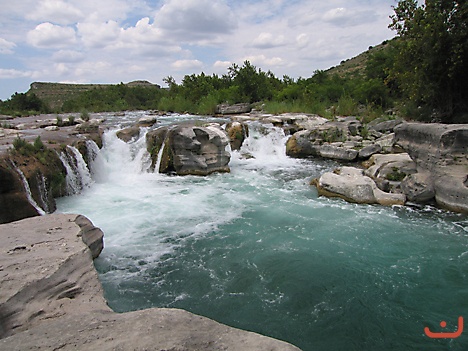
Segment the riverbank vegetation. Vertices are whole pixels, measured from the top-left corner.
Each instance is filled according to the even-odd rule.
[[[136,86],[122,84],[97,87],[68,97],[52,112],[74,112],[86,110],[95,112],[143,109],[155,109],[174,112],[187,112],[195,114],[215,114],[216,105],[223,103],[233,104],[247,102],[270,113],[296,112],[315,113],[328,118],[338,115],[359,115],[364,121],[397,112],[400,116],[417,120],[446,122],[466,122],[468,112],[468,3],[458,1],[426,0],[426,5],[419,5],[417,0],[402,0],[395,7],[390,26],[398,35],[392,40],[386,41],[353,59],[344,61],[338,66],[325,71],[315,70],[309,78],[276,77],[272,71],[264,71],[245,61],[242,65],[232,64],[224,75],[191,74],[185,76],[179,84],[170,76],[163,78],[168,87],[163,89],[156,85]],[[0,113],[21,115],[26,113],[51,111],[46,103],[30,92],[26,94],[14,94],[10,100],[0,103]]]

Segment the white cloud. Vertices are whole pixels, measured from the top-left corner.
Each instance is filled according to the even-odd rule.
[[[309,36],[303,32],[296,37],[296,43],[298,48],[301,49],[305,47],[309,44]]]
[[[0,67],[0,79],[14,79],[21,78],[30,77],[34,74],[30,71],[23,71],[15,69],[1,69]]]
[[[171,67],[177,70],[188,70],[199,69],[203,67],[203,63],[201,61],[197,60],[177,60],[171,64]]]
[[[16,44],[5,39],[1,38],[0,39],[0,54],[12,54],[14,53],[14,49],[16,46]]]
[[[85,55],[81,52],[76,51],[72,50],[61,50],[53,54],[52,59],[57,62],[67,63],[71,63],[83,61],[85,59]]]
[[[345,27],[358,25],[363,23],[367,23],[375,21],[377,15],[374,11],[368,10],[364,10],[350,9],[342,7],[338,7],[330,10],[325,13],[322,18],[325,22],[329,22],[338,26]]]
[[[99,48],[103,48],[114,44],[118,39],[121,32],[121,28],[117,22],[112,20],[104,22],[89,22],[79,23],[77,26],[79,34],[84,45],[94,49]]]
[[[264,49],[276,47],[285,46],[287,43],[285,38],[284,35],[275,35],[271,33],[268,33],[262,32],[253,40],[252,47],[258,48],[260,49]]]
[[[237,25],[231,9],[224,0],[167,0],[155,17],[155,23],[171,37],[187,42],[193,40],[199,40],[216,38],[219,34],[226,34],[231,32],[235,29]]]
[[[60,24],[70,24],[75,23],[84,18],[83,13],[77,8],[70,3],[66,3],[61,0],[41,0],[34,11],[27,15],[26,18],[33,20],[52,22]]]
[[[45,22],[37,25],[35,29],[28,32],[27,35],[27,39],[28,43],[35,47],[42,48],[57,48],[66,47],[72,45],[76,43],[76,37],[74,29],[69,27],[64,27]]]
[[[151,44],[157,43],[161,43],[166,42],[162,31],[153,24],[150,24],[150,20],[149,17],[144,17],[138,21],[134,27],[130,27],[122,31],[123,42]]]
[[[257,65],[263,67],[270,67],[281,66],[286,65],[286,61],[279,57],[273,57],[269,58],[262,54],[261,55],[247,56],[241,61],[250,61],[252,64]]]
[[[226,69],[232,65],[232,62],[230,61],[221,61],[217,60],[213,65],[214,68],[217,69]]]

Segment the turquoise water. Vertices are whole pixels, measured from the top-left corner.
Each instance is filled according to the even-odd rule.
[[[431,208],[416,209],[349,204],[341,200],[319,198],[308,181],[336,165],[332,162],[290,159],[284,155],[285,136],[278,130],[269,126],[267,135],[253,124],[251,136],[242,150],[256,157],[247,159],[234,152],[231,161],[231,173],[206,177],[177,177],[144,172],[147,162],[142,139],[129,145],[117,140],[114,130],[105,134],[105,145],[93,167],[95,183],[80,195],[61,199],[58,204],[59,211],[83,213],[105,232],[105,250],[95,262],[110,306],[120,312],[153,307],[182,308],[229,325],[288,341],[305,350],[468,350],[468,331],[456,339],[430,339],[423,333],[426,325],[433,331],[442,331],[439,321],[447,321],[447,331],[455,331],[458,316],[468,316],[468,217]]]

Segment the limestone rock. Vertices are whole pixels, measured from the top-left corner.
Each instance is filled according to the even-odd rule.
[[[321,157],[332,159],[343,161],[353,161],[357,158],[358,154],[358,151],[351,149],[343,147],[339,147],[331,145],[322,145],[319,149],[319,153]]]
[[[401,184],[401,189],[403,193],[407,196],[408,200],[418,203],[424,203],[431,200],[435,197],[434,185],[432,181],[430,173],[417,173],[410,175],[403,180]]]
[[[152,116],[150,116],[140,117],[137,123],[137,126],[142,127],[150,127],[157,123],[157,121],[156,117]]]
[[[430,179],[426,182],[433,184],[436,200],[438,204],[452,211],[468,213],[468,188],[466,182],[468,175],[468,124],[447,125],[439,124],[404,123],[395,128],[396,142],[405,149],[416,163],[419,173],[430,174]]]
[[[154,166],[160,165],[157,171],[164,173],[175,173],[179,175],[207,175],[216,172],[229,172],[230,153],[225,149],[230,141],[224,130],[218,125],[212,125],[204,127],[182,125],[167,129],[160,128],[147,136],[147,147],[152,156]]]
[[[372,179],[364,175],[362,170],[352,167],[343,167],[336,172],[328,172],[324,174],[314,183],[320,195],[331,197],[339,197],[344,199],[349,202],[371,204],[379,204],[387,206],[396,205],[404,205],[406,199],[404,195],[400,194],[396,194],[386,193],[380,190]]]
[[[117,137],[123,141],[127,143],[133,139],[135,139],[139,137],[140,133],[140,127],[136,126],[132,126],[118,131],[116,134]]]
[[[0,296],[0,324],[3,328],[1,338],[24,331],[42,322],[62,316],[71,314],[78,315],[82,313],[100,310],[109,311],[104,299],[102,289],[92,263],[90,250],[82,241],[83,230],[75,221],[78,215],[47,215],[23,220],[0,226],[0,265],[2,269],[0,277],[0,285],[2,289]]]
[[[373,144],[360,149],[358,157],[361,159],[367,159],[373,155],[381,152],[382,151],[382,147],[378,144]]]
[[[150,309],[126,313],[113,313],[104,300],[102,288],[92,262],[90,249],[82,242],[92,224],[83,216],[58,214],[32,218],[0,226],[0,350],[176,350],[239,351],[248,350],[271,351],[301,351],[292,345],[267,337],[226,326],[209,319],[185,311],[173,309]]]
[[[395,127],[403,123],[404,122],[403,120],[398,118],[398,119],[383,121],[380,119],[375,120],[368,124],[369,128],[378,132],[384,133],[388,132],[393,133]]]
[[[216,110],[216,114],[228,115],[231,114],[238,114],[249,113],[252,109],[251,105],[248,103],[241,103],[232,105],[227,104],[223,104],[217,105]]]

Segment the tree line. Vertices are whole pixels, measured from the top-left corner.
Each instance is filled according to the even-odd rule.
[[[394,39],[384,43],[380,49],[369,51],[365,65],[361,70],[339,74],[334,70],[323,71],[317,70],[308,78],[276,77],[273,72],[259,69],[246,60],[242,65],[232,64],[224,75],[187,74],[179,84],[170,76],[163,79],[169,88],[163,90],[156,87],[131,87],[123,84],[86,91],[64,102],[60,112],[93,111],[118,111],[136,109],[152,109],[199,114],[213,114],[217,105],[221,103],[233,104],[242,102],[259,103],[265,111],[273,113],[290,112],[316,113],[326,117],[337,115],[358,115],[365,119],[372,119],[395,109],[401,116],[418,120],[446,122],[466,122],[468,110],[468,3],[464,0],[426,0],[424,5],[419,5],[418,0],[402,0],[395,6],[389,27],[397,33]],[[47,106],[32,94],[14,94],[10,100],[0,103],[0,111],[47,111]]]

